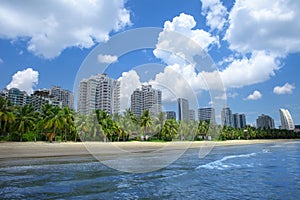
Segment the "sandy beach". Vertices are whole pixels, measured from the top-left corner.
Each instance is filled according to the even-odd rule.
[[[78,142],[77,143],[71,142],[56,142],[52,143],[44,142],[0,142],[0,163],[2,159],[3,160],[18,158],[18,159],[27,158],[55,157],[70,156],[86,156],[91,154],[93,148],[101,149],[101,153],[109,155],[115,154],[115,152],[110,150],[113,148],[116,149],[120,149],[129,152],[146,152],[155,151],[164,148],[169,148],[173,150],[177,150],[191,148],[201,148],[205,147],[212,148],[216,146],[244,145],[267,143],[290,142],[300,141],[300,140],[289,140],[280,139],[276,140],[240,140],[218,141],[217,142],[211,141],[178,142],[161,142],[136,142],[138,141],[130,142],[116,142],[112,143],[92,142],[84,142],[86,143]]]

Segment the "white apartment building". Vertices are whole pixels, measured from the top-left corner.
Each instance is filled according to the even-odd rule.
[[[91,78],[81,80],[80,82],[78,94],[78,112],[86,114],[91,113],[92,111],[97,109],[105,111],[109,114],[119,113],[120,107],[120,82],[109,77],[105,74],[99,74],[89,77]]]
[[[68,107],[72,109],[74,109],[74,97],[73,93],[68,90],[62,89],[61,87],[57,86],[52,86],[50,90],[50,97],[55,99],[56,100],[61,102],[62,103],[62,107]]]
[[[182,98],[178,98],[177,103],[178,101],[178,120],[189,120],[189,103],[187,99]]]
[[[294,124],[292,117],[289,111],[285,109],[280,109],[279,112],[280,110],[281,125],[281,129],[290,130],[294,130],[295,127]]]
[[[141,116],[142,114],[145,110],[149,110],[151,114],[155,115],[161,112],[161,107],[162,103],[161,98],[162,100],[162,94],[160,90],[153,89],[151,85],[142,85],[142,87],[137,89],[132,93],[131,98],[131,112],[136,116]]]

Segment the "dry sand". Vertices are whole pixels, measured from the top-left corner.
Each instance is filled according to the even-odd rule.
[[[101,149],[101,153],[113,156],[112,154],[115,154],[115,151],[111,151],[111,148],[118,149],[131,152],[140,152],[138,153],[155,151],[164,148],[169,148],[169,150],[178,150],[190,148],[201,148],[206,147],[211,149],[215,146],[243,145],[257,144],[262,143],[292,142],[300,140],[283,140],[280,139],[276,140],[235,140],[212,142],[214,141],[206,141],[184,142],[173,142],[169,143],[152,142],[116,142],[112,143],[92,142],[83,143],[79,142],[76,143],[72,142],[59,142],[50,143],[44,142],[0,142],[0,162],[9,159],[13,159],[51,157],[76,156],[87,156],[91,155],[91,149],[97,148],[97,150]]]

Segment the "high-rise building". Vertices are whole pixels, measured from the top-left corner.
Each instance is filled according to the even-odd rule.
[[[246,118],[244,114],[242,114],[236,113],[232,115],[232,127],[237,128],[244,128],[246,125]]]
[[[56,99],[58,101],[62,102],[62,106],[64,107],[68,107],[72,109],[74,109],[74,97],[73,93],[58,86],[52,86],[50,90],[50,97]]]
[[[221,119],[223,127],[224,126],[231,126],[232,128],[233,124],[232,112],[229,107],[224,107],[222,110],[221,115]]]
[[[41,110],[42,106],[46,104],[48,104],[62,108],[62,102],[57,100],[57,99],[51,97],[50,92],[48,89],[41,89],[34,91],[34,92],[29,98],[28,104],[31,104],[34,108],[34,110]]]
[[[215,115],[215,109],[211,107],[206,107],[204,108],[198,108],[198,118],[200,121],[204,121],[208,120],[211,122],[209,123],[214,123],[216,122]]]
[[[142,114],[145,110],[149,110],[151,114],[155,115],[161,112],[161,107],[162,103],[161,98],[162,100],[162,94],[160,90],[155,89],[150,85],[142,85],[142,87],[137,89],[132,93],[131,98],[131,112],[136,116],[141,116]]]
[[[294,130],[295,126],[294,128],[294,123],[289,111],[285,109],[280,109],[279,112],[280,112],[281,124],[281,129],[290,130]]]
[[[178,118],[180,121],[183,120],[189,120],[189,103],[187,99],[182,98],[178,98]]]
[[[110,78],[103,74],[100,78],[100,84],[97,85],[96,90],[96,109],[102,110],[108,112],[106,113],[111,114],[118,113],[120,110],[120,82],[116,80]]]
[[[258,129],[273,129],[275,128],[274,119],[273,120],[270,116],[262,114],[263,115],[259,116],[258,117],[256,120],[256,125]]]
[[[167,117],[165,118],[169,119],[173,119],[172,118],[176,120],[176,112],[174,111],[167,111],[166,113]]]
[[[78,112],[86,114],[91,113],[92,111],[97,109],[105,111],[110,114],[118,113],[120,108],[120,85],[119,81],[110,78],[105,74],[99,74],[89,77],[91,78],[81,80],[80,82],[78,94]]]
[[[191,109],[189,109],[189,120],[191,121],[195,121],[195,110]]]
[[[239,115],[240,123],[240,128],[245,128],[247,124],[246,123],[246,118],[245,114],[241,114]]]
[[[20,91],[20,90],[16,88],[12,88],[8,90],[7,89],[3,89],[2,92],[2,96],[8,100],[13,104],[11,105],[18,106],[22,106],[26,105],[29,99],[29,98],[28,94],[24,91]]]

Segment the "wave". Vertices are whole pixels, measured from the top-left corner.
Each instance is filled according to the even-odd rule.
[[[204,168],[205,169],[213,169],[222,170],[230,168],[250,167],[253,167],[253,163],[236,164],[232,163],[223,163],[226,161],[231,159],[242,158],[247,158],[251,157],[256,156],[256,153],[251,153],[249,154],[244,154],[238,155],[226,156],[219,160],[214,161],[203,165],[198,166],[196,169]]]

